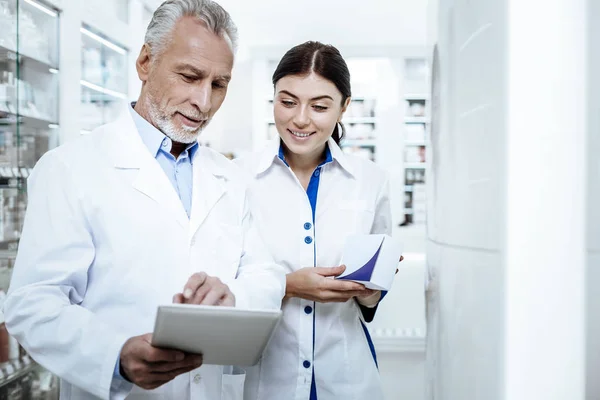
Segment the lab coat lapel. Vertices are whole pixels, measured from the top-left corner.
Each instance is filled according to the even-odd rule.
[[[137,131],[129,110],[125,109],[121,116],[114,124],[114,129],[110,130],[114,133],[112,153],[115,167],[120,170],[139,169],[131,185],[137,190],[152,199],[172,217],[178,224],[187,229],[189,222],[186,212],[176,192],[168,178],[156,160],[148,150]]]
[[[133,187],[137,190],[146,195],[155,201],[169,213],[182,227],[187,228],[189,223],[187,215],[181,201],[168,178],[156,160],[152,158],[148,161],[143,163],[133,183]]]
[[[205,220],[211,211],[223,196],[226,191],[224,181],[225,178],[221,170],[216,166],[212,160],[212,155],[203,148],[199,148],[196,155],[193,165],[192,207],[190,221],[190,234],[193,236]]]

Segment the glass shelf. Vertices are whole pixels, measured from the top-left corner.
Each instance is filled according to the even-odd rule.
[[[55,68],[58,64],[58,15],[57,11],[40,2],[33,0],[0,0],[0,48],[4,51],[17,52],[17,44],[19,55],[42,65],[46,68]]]
[[[58,144],[60,124],[59,117],[59,31],[60,13],[43,0],[0,0],[0,288],[7,291],[24,220],[27,202],[26,179],[31,173],[33,167],[44,153]],[[25,354],[22,359],[0,364],[0,398],[37,398],[30,395],[30,383],[37,367]]]
[[[60,16],[57,10],[49,6],[42,0],[0,0],[0,251],[12,251],[16,250],[24,217],[27,198],[25,182],[33,166],[45,152],[58,144],[59,130],[59,111],[58,107],[59,83],[59,48],[58,41]]]
[[[27,199],[26,180],[35,164],[44,153],[58,144],[59,128],[58,111],[59,71],[58,50],[59,12],[38,0],[0,0],[0,252],[16,252],[24,217]]]
[[[37,128],[35,121],[41,121],[46,128],[48,124],[57,124],[58,116],[58,107],[56,99],[58,95],[58,26],[59,20],[57,12],[41,3],[31,0],[0,0],[0,112],[11,114],[15,116],[25,116],[30,119],[19,120],[23,128],[28,128],[32,121]]]
[[[123,47],[106,39],[99,34],[94,32],[89,28],[81,27],[82,39],[82,80],[86,81],[112,91],[123,93],[127,91],[127,50]]]
[[[124,94],[107,92],[107,90],[98,87],[87,82],[83,81],[81,87],[82,91],[81,108],[81,128],[85,131],[90,131],[101,125],[116,119],[119,113],[126,101],[126,97]]]
[[[101,125],[116,119],[121,108],[127,99],[127,59],[128,51],[123,47],[109,40],[97,32],[86,26],[82,26],[81,30],[82,36],[82,70],[81,91],[81,114],[80,118],[82,133],[88,132]]]

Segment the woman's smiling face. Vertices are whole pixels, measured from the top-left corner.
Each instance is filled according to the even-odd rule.
[[[274,112],[275,125],[282,140],[289,151],[297,155],[313,155],[322,153],[326,142],[332,134],[336,124],[341,118],[347,106],[348,100],[342,108],[342,95],[332,82],[314,73],[307,75],[291,75],[280,78],[275,87]]]

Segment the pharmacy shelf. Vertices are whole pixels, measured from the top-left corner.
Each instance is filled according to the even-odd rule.
[[[19,359],[10,361],[0,364],[0,387],[3,387],[18,379],[23,377],[32,372],[36,369],[38,365],[27,355]]]
[[[353,140],[343,140],[341,143],[342,147],[376,147],[376,140],[374,139],[355,139]]]
[[[430,144],[429,142],[425,141],[406,141],[405,144],[405,146],[429,146]]]
[[[426,169],[426,163],[405,163],[404,165],[405,169]]]
[[[52,121],[48,119],[44,118],[36,117],[25,114],[18,114],[13,111],[9,110],[4,104],[0,104],[0,125],[6,125],[25,124],[34,128],[45,129],[55,129],[59,127],[56,121]]]
[[[426,330],[419,328],[380,328],[373,330],[372,335],[373,341],[378,352],[387,353],[424,353],[426,348]]]
[[[8,255],[16,257],[18,246],[18,239],[10,239],[8,240],[4,240],[0,241],[0,255],[3,259],[5,255]]]
[[[124,93],[119,92],[104,88],[100,86],[84,80],[80,80],[80,84],[84,87],[89,89],[95,92],[103,94],[109,96],[113,98],[123,99],[127,99],[127,95]]]
[[[421,101],[425,100],[425,101],[429,100],[429,96],[428,94],[410,93],[409,93],[404,96],[405,101],[406,100],[411,101]]]
[[[26,64],[41,70],[47,72],[58,73],[58,66],[51,64],[49,60],[43,60],[39,58],[31,56],[22,52],[18,52],[14,49],[8,48],[9,47],[0,46],[0,60],[5,60],[7,59],[15,61],[18,59],[21,64]]]
[[[344,118],[342,121],[343,123],[351,125],[356,124],[376,124],[377,122],[377,118],[373,117],[351,117],[347,118]]]
[[[4,167],[0,166],[0,178],[7,178],[11,179],[16,178],[27,178],[31,173],[33,169],[28,167]]]
[[[428,118],[424,117],[417,117],[405,116],[404,119],[404,123],[420,123],[424,124],[429,123],[429,122]]]
[[[9,250],[0,248],[0,259],[6,259],[8,258],[15,259],[17,255],[17,251],[16,247],[14,250]]]

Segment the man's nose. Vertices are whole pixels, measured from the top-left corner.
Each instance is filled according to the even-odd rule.
[[[192,104],[198,108],[202,114],[208,114],[210,111],[212,106],[211,102],[212,90],[212,83],[208,82],[196,87],[193,93],[191,100]]]

